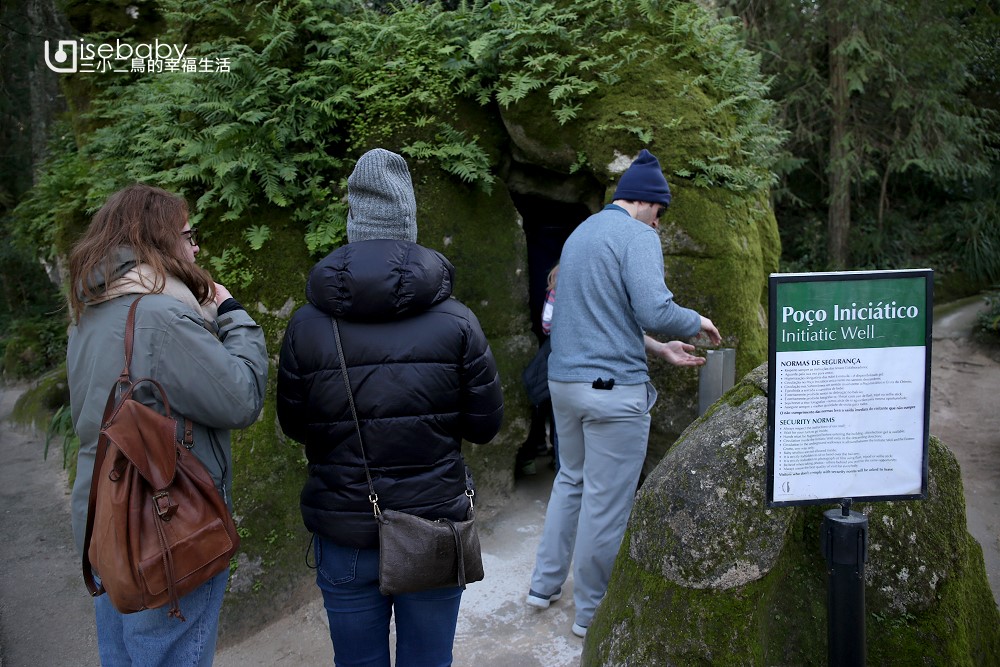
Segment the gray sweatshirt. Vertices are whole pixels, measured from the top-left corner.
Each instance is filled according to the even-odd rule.
[[[664,281],[664,262],[658,235],[651,227],[633,218],[619,206],[609,205],[586,220],[568,237],[561,255],[551,334],[552,350],[548,363],[548,379],[557,381],[590,383],[599,378],[627,385],[641,384],[649,380],[643,337],[644,332],[682,339],[698,334],[701,324],[699,312],[676,305]]]

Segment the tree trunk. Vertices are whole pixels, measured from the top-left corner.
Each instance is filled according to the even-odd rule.
[[[18,0],[4,2],[0,0],[0,153],[4,158],[0,166],[0,212],[6,207],[13,207],[32,185],[35,166],[45,155],[50,137],[51,123],[66,109],[59,87],[59,76],[43,63],[42,50],[45,40],[72,39],[76,35],[62,16],[55,0]]]
[[[847,79],[847,59],[838,49],[846,36],[847,26],[836,9],[828,9],[829,87],[831,103],[830,156],[828,171],[829,201],[827,233],[828,263],[832,269],[843,269],[848,263],[848,236],[851,224],[851,174],[849,136],[850,101]]]

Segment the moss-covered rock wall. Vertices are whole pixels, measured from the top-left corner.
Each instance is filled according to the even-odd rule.
[[[592,665],[827,665],[826,568],[819,541],[822,507],[766,508],[767,365],[756,368],[688,429],[652,473],[639,493],[608,589],[588,633],[581,664]],[[944,444],[931,437],[927,499],[854,505],[869,519],[869,558],[865,574],[868,665],[992,665],[1000,662],[1000,617],[986,578],[982,550],[966,529],[963,490],[957,461]]]

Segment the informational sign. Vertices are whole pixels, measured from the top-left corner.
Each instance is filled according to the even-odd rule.
[[[861,501],[925,498],[927,478],[933,271],[929,270],[772,274],[769,280],[769,319],[768,506],[799,505],[836,502],[846,498]]]

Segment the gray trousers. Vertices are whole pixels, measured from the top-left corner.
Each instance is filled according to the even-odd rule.
[[[560,468],[553,483],[530,589],[545,595],[554,594],[564,583],[573,562],[575,622],[584,627],[589,626],[597,606],[605,595],[613,563],[619,549],[633,503],[637,484],[646,452],[650,421],[649,411],[656,399],[656,391],[650,383],[639,385],[615,385],[612,390],[593,389],[589,383],[567,383],[550,381],[549,385],[559,442]]]

